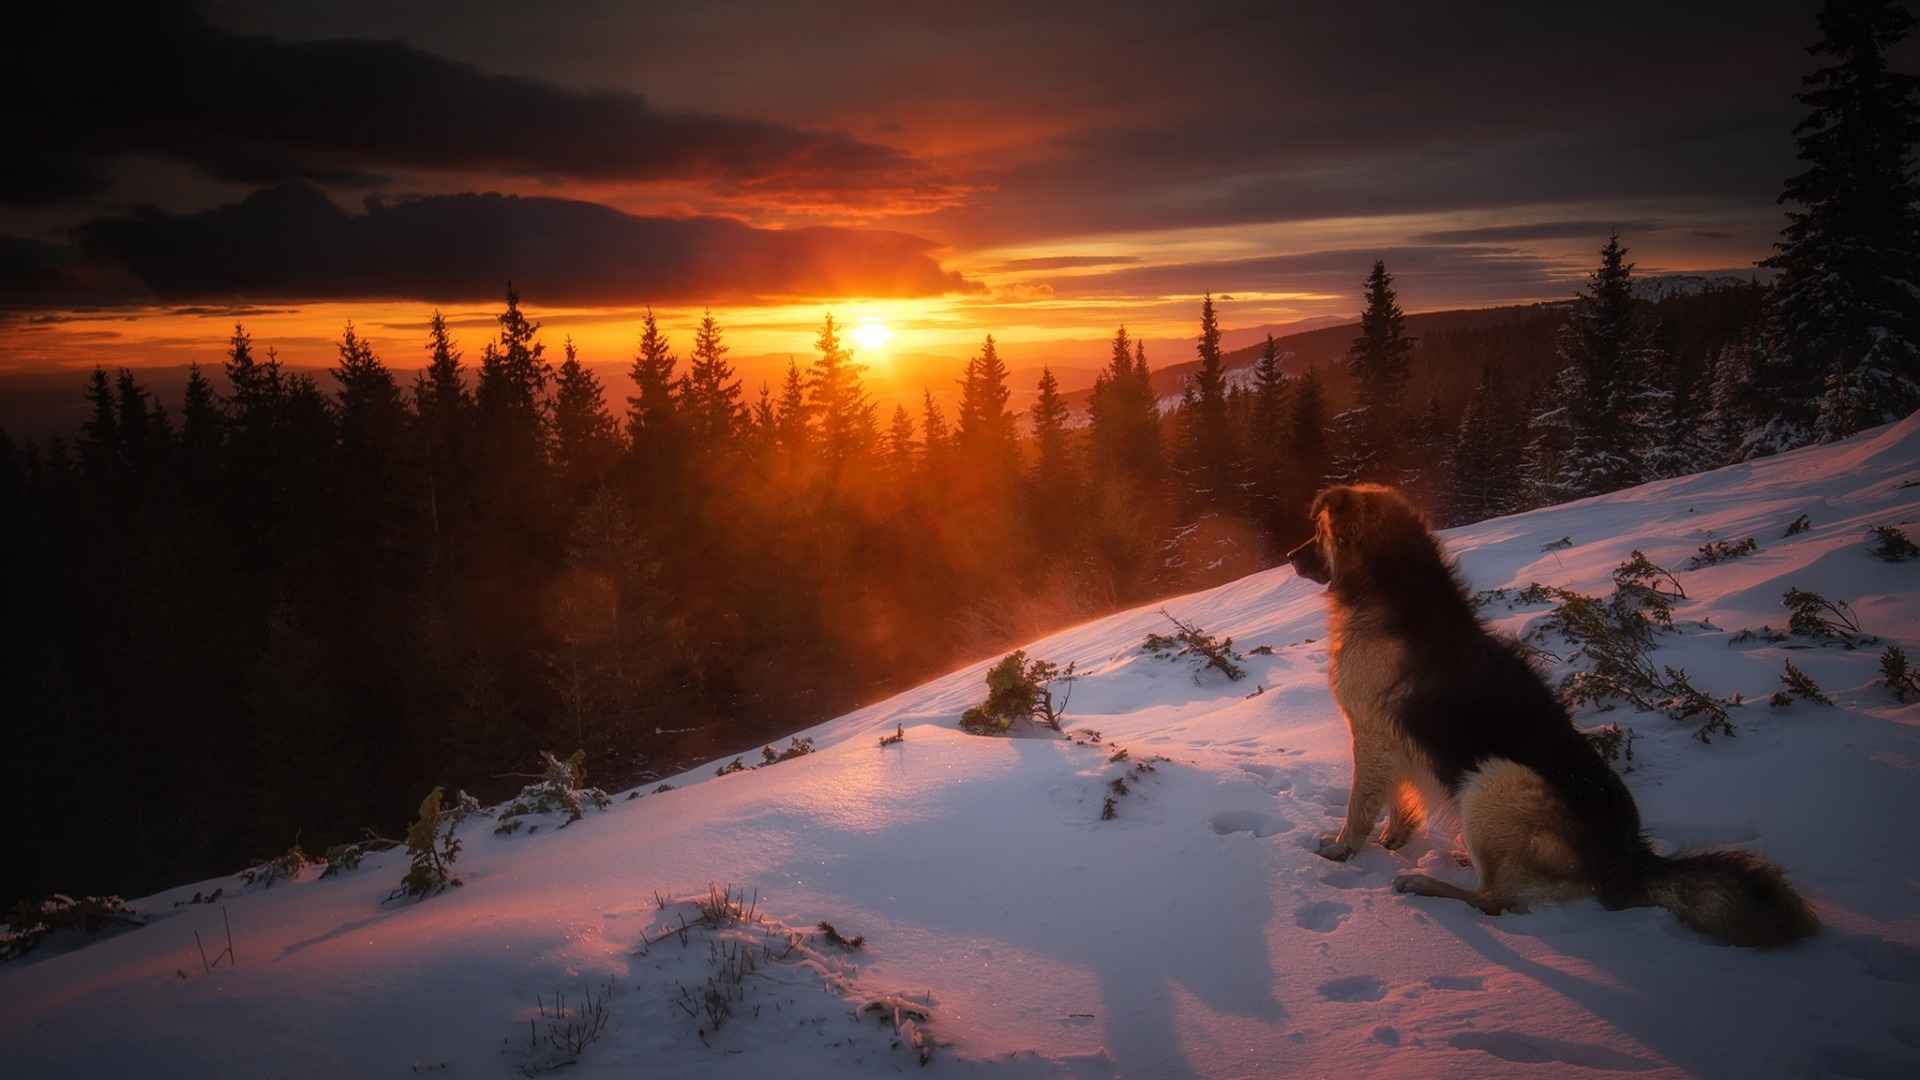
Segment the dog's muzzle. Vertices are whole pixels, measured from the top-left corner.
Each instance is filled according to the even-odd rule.
[[[1317,538],[1312,538],[1289,552],[1287,559],[1298,575],[1316,583],[1324,585],[1330,583],[1331,573]]]

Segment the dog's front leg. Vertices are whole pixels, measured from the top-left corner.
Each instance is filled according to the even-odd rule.
[[[1317,851],[1320,856],[1336,861],[1345,861],[1363,846],[1379,821],[1387,799],[1393,790],[1395,777],[1391,759],[1385,749],[1356,738],[1354,742],[1354,780],[1350,791],[1345,822],[1337,836],[1322,839]]]

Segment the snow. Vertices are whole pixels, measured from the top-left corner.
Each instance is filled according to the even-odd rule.
[[[1484,1077],[1607,1069],[1652,1074],[1920,1076],[1920,876],[1910,824],[1920,817],[1920,704],[1898,702],[1877,682],[1878,651],[1730,641],[1739,628],[1786,625],[1780,597],[1792,585],[1851,602],[1866,629],[1920,657],[1920,563],[1884,564],[1866,555],[1868,526],[1920,519],[1919,415],[1848,440],[1445,533],[1475,589],[1540,582],[1601,594],[1632,549],[1675,571],[1688,593],[1655,661],[1684,667],[1702,689],[1751,701],[1733,712],[1738,737],[1695,742],[1690,724],[1621,710],[1580,720],[1625,722],[1639,734],[1630,784],[1659,846],[1743,844],[1783,864],[1818,906],[1827,930],[1795,948],[1767,953],[1712,945],[1657,908],[1609,913],[1589,903],[1491,919],[1457,902],[1391,893],[1390,877],[1410,867],[1466,883],[1449,837],[1419,836],[1398,854],[1371,847],[1341,866],[1308,850],[1339,822],[1350,774],[1345,728],[1327,693],[1322,593],[1283,567],[1173,601],[1167,610],[1251,650],[1241,683],[1142,654],[1144,634],[1169,628],[1155,605],[1059,632],[1026,647],[1032,657],[1079,664],[1068,720],[1103,739],[972,737],[956,729],[993,658],[811,729],[816,753],[716,779],[714,762],[564,828],[555,813],[536,832],[497,837],[484,817],[462,825],[461,887],[422,902],[382,902],[405,872],[405,851],[369,855],[355,872],[237,892],[232,879],[196,883],[133,902],[151,924],[79,949],[0,967],[0,1049],[9,1076],[513,1076],[559,1064],[552,1049],[530,1048],[558,991],[576,1008],[591,988],[613,986],[606,1029],[568,1074],[817,1077],[916,1073],[915,1031],[936,1043],[929,1075],[1180,1077],[1393,1072]],[[682,985],[695,993],[742,941],[757,964],[729,1021],[713,1032],[674,1003]],[[676,932],[711,882],[746,890],[754,921]],[[1765,706],[1788,656],[1833,696],[1836,706]],[[1680,570],[1702,542],[1753,536],[1759,553],[1696,571]],[[237,961],[204,972],[193,934],[222,950],[229,917]],[[867,941],[859,951],[829,945],[813,927],[823,919]],[[1517,632],[1547,609],[1495,609],[1499,624]],[[1132,788],[1101,821],[1110,780],[1125,774]],[[174,906],[225,885],[222,904]],[[1786,523],[1804,512],[1814,528],[1784,539]]]

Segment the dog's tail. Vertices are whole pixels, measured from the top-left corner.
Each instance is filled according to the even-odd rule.
[[[1767,947],[1786,945],[1818,932],[1819,922],[1804,898],[1791,886],[1780,868],[1751,853],[1726,849],[1667,858],[1649,854],[1640,875],[1646,901],[1672,911],[1684,925],[1724,943],[1738,946]]]

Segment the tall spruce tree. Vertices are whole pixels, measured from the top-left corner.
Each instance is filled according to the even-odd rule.
[[[1915,18],[1893,0],[1826,0],[1817,18],[1822,38],[1807,51],[1833,61],[1806,76],[1797,100],[1810,111],[1796,128],[1798,155],[1805,168],[1787,181],[1780,202],[1793,205],[1774,255],[1762,263],[1780,271],[1770,319],[1777,359],[1759,370],[1778,401],[1811,401],[1811,407],[1785,410],[1780,422],[1810,424],[1812,438],[1826,442],[1902,416],[1920,406],[1920,297],[1912,283],[1920,258],[1920,189],[1913,172],[1912,150],[1920,131],[1920,80],[1891,69],[1887,55],[1907,37]]]
[[[1200,365],[1191,380],[1192,403],[1185,403],[1189,459],[1185,464],[1188,489],[1185,501],[1194,510],[1238,508],[1239,457],[1229,416],[1221,336],[1214,303],[1209,292],[1203,299],[1200,332],[1195,343]]]
[[[1279,348],[1272,335],[1268,333],[1254,369],[1251,406],[1247,423],[1248,445],[1247,457],[1251,468],[1251,494],[1258,513],[1269,520],[1279,510],[1282,497],[1282,472],[1287,461],[1288,397],[1288,379],[1282,368]]]
[[[791,356],[778,401],[776,428],[776,441],[782,454],[791,462],[803,461],[811,442],[811,421],[812,407],[808,400],[807,380]]]
[[[1017,471],[1018,453],[1017,431],[1013,414],[1007,406],[1012,392],[1008,384],[1009,370],[999,355],[993,336],[987,335],[979,354],[969,360],[962,386],[957,433],[958,448],[971,474],[978,478],[1012,478]]]
[[[1499,371],[1490,364],[1483,367],[1481,377],[1469,397],[1455,437],[1450,456],[1444,518],[1451,524],[1472,523],[1516,510],[1519,499],[1517,467],[1519,450]]]
[[[1395,480],[1401,456],[1401,436],[1406,390],[1411,378],[1412,339],[1405,334],[1404,315],[1384,261],[1377,260],[1364,284],[1366,305],[1362,315],[1361,332],[1350,345],[1346,362],[1356,384],[1357,405],[1335,419],[1340,438],[1335,450],[1335,478],[1345,482]]]
[[[603,387],[597,375],[579,360],[576,347],[569,336],[563,344],[564,360],[556,372],[553,404],[554,458],[570,504],[580,505],[604,481],[620,450],[616,424],[606,405]]]
[[[739,434],[745,414],[740,403],[740,383],[725,355],[729,350],[722,342],[721,329],[709,309],[696,329],[694,345],[689,358],[689,369],[679,392],[693,447],[706,456],[723,455]]]
[[[842,344],[832,314],[827,314],[815,344],[816,354],[808,382],[809,404],[818,421],[820,450],[829,469],[837,478],[849,464],[863,460],[873,453],[876,441],[875,407],[861,382],[862,365],[856,363]]]
[[[887,454],[889,467],[897,481],[905,481],[913,475],[916,450],[914,425],[911,417],[903,405],[896,405],[887,434]]]
[[[1070,412],[1059,390],[1059,383],[1049,366],[1044,366],[1037,387],[1037,395],[1029,410],[1036,456],[1035,473],[1043,482],[1057,484],[1069,483],[1071,470],[1067,442]]]
[[[1089,401],[1089,425],[1096,478],[1121,481],[1146,489],[1159,484],[1162,462],[1158,411],[1142,346],[1130,339],[1123,325],[1114,336],[1108,365],[1098,374]]]
[[[1562,366],[1550,400],[1540,419],[1541,453],[1555,458],[1551,476],[1541,475],[1541,494],[1553,501],[1604,493],[1640,482],[1658,453],[1653,449],[1671,434],[1660,429],[1665,359],[1654,342],[1656,327],[1635,294],[1627,251],[1615,234],[1600,252],[1601,262],[1589,277],[1556,341],[1557,357]]]

